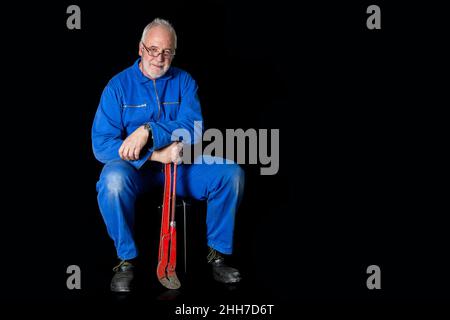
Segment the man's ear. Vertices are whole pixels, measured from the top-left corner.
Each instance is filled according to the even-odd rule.
[[[142,56],[143,52],[142,54],[143,47],[141,42],[139,42],[138,51],[139,56],[143,57]]]

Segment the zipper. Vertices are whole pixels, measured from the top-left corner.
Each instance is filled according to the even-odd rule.
[[[136,105],[123,105],[123,108],[144,108],[148,105],[145,103],[144,104]]]
[[[154,87],[156,97],[158,108],[158,120],[160,119],[161,111],[160,101],[159,98],[156,86],[156,82],[155,79],[152,79],[152,80]]]

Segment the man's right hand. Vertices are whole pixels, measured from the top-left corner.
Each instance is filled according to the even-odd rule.
[[[151,154],[150,160],[160,162],[164,164],[171,163],[177,163],[177,164],[181,163],[181,152],[183,147],[183,143],[181,142],[173,142],[173,143],[161,149],[153,151],[152,156]]]

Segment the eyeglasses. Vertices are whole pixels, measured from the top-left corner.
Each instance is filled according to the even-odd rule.
[[[161,54],[167,59],[172,59],[175,54],[175,50],[169,49],[161,50],[156,47],[153,46],[149,48],[143,43],[142,44],[143,46],[149,55],[153,57],[157,57]]]

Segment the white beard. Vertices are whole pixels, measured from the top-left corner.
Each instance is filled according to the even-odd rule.
[[[162,68],[158,68],[154,66],[150,66],[152,65],[148,62],[147,63],[143,62],[142,65],[145,72],[148,75],[153,79],[156,79],[162,76],[166,73],[169,68],[169,66],[163,66]]]

